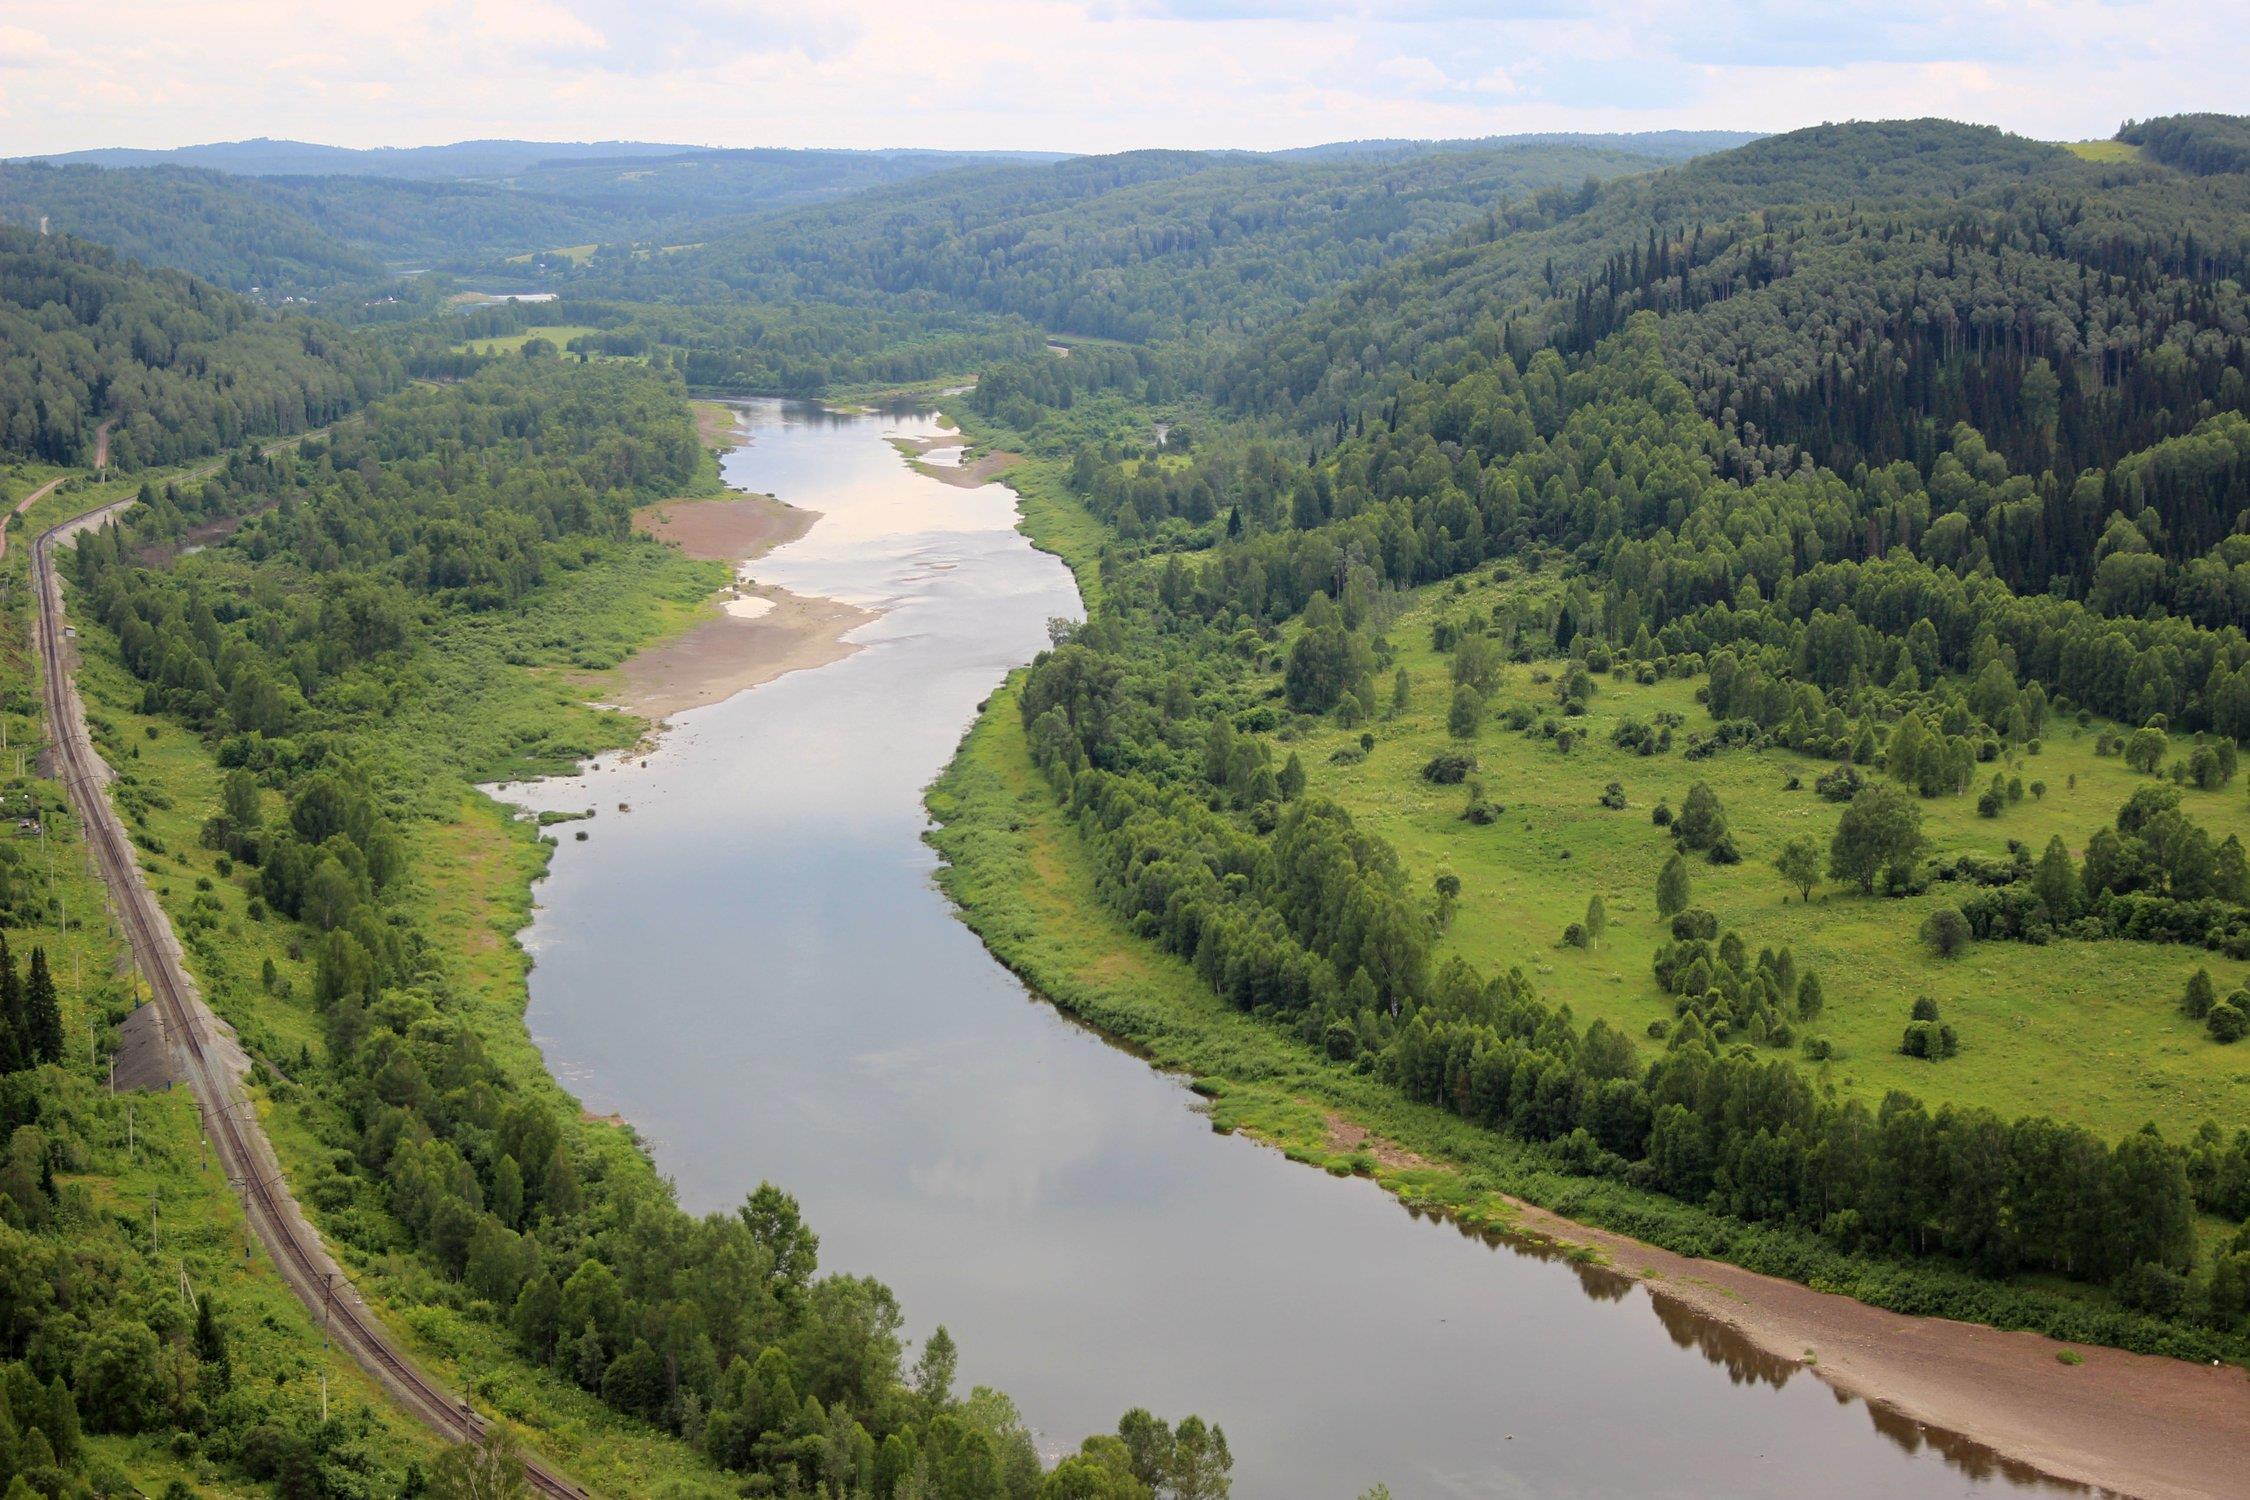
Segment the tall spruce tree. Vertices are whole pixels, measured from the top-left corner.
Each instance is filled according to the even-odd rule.
[[[34,947],[23,992],[22,1050],[27,1064],[59,1062],[63,1054],[63,1032],[59,1004],[43,947]]]

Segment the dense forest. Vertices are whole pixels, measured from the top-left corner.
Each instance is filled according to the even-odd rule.
[[[89,241],[0,226],[0,449],[54,464],[89,464],[101,429],[109,426],[108,461],[122,469],[168,463],[237,444],[254,434],[288,435],[330,422],[400,382],[398,361],[380,350],[345,343],[337,329],[311,320],[271,315],[243,299],[173,271],[148,271]]]
[[[915,299],[940,307],[1017,315],[1059,334],[1138,341],[1179,338],[1192,331],[1213,338],[1274,323],[1326,288],[1489,218],[1499,205],[1540,192],[1574,193],[1596,180],[1649,170],[1649,157],[1603,147],[1557,144],[1434,153],[1404,159],[1283,161],[1230,154],[1155,151],[947,174],[799,212],[595,279],[601,290],[641,298],[706,302],[744,295],[761,301]]]
[[[55,167],[37,163],[0,164],[0,219],[35,230],[44,218],[53,232],[97,242],[144,264],[176,268],[236,292],[266,294],[276,299],[352,281],[372,281],[382,273],[376,259],[278,203],[219,173],[170,168],[118,174],[93,167]]]
[[[1981,790],[1988,817],[2023,795],[1992,774],[2063,712],[2116,721],[2118,750],[2182,782],[2223,786],[2250,721],[2250,646],[2234,588],[2250,455],[2250,321],[2239,299],[2250,185],[2212,166],[2237,125],[2189,118],[2134,128],[2206,175],[2083,161],[2059,148],[1938,122],[1807,130],[1495,222],[1370,277],[1228,355],[1027,362],[990,372],[973,401],[1000,432],[1068,456],[1066,484],[1109,530],[1101,608],[1032,671],[1020,698],[1024,733],[1096,859],[1107,900],[1239,1006],[1417,1098],[1555,1149],[1574,1169],[1656,1189],[1736,1220],[1804,1229],[1836,1248],[2008,1277],[2031,1269],[2098,1286],[2109,1338],[2147,1348],[2241,1350],[2250,1334],[2250,1135],[2095,1137],[2082,1127],[1893,1095],[1876,1107],[1824,1097],[1787,1052],[1820,1014],[1821,984],[1753,932],[1726,931],[1657,890],[1674,932],[1656,976],[1679,1008],[1654,1047],[1544,1000],[1523,969],[1488,975],[1434,955],[1450,897],[1414,888],[1392,849],[1315,791],[1289,742],[1331,720],[1372,746],[1410,688],[1386,632],[1410,590],[1558,561],[1560,590],[1534,611],[1469,611],[1438,627],[1464,752],[1430,762],[1427,780],[1464,781],[1501,662],[1553,663],[1552,706],[1508,708],[1509,727],[1560,742],[1606,675],[1695,679],[1708,720],[1686,725],[1688,758],[1771,745],[1831,759],[1843,816],[1793,867],[1880,900],[1956,877],[1992,891],[1965,903],[1981,935],[2169,937],[2225,949],[2249,902],[2241,846],[2139,797],[2084,854],[1996,869],[1926,870],[1915,799]],[[1218,410],[1184,453],[1129,425],[1077,448],[1067,405],[1090,390],[1172,402],[1199,387]],[[1691,799],[1670,830],[1687,859],[1739,860],[1720,813]],[[1941,1056],[1953,1039],[1933,1006],[1908,1029],[1908,1055]],[[1958,1289],[1952,1305],[1989,1318],[2012,1294]],[[1644,753],[1670,748],[1674,729],[1640,725]],[[2199,1249],[2198,1212],[2229,1226]]]

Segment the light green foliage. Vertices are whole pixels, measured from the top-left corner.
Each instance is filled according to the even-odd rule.
[[[1850,878],[1802,903],[1769,863],[1795,839],[1814,840],[1825,862],[1842,810],[1805,792],[1778,792],[1786,770],[1810,785],[1824,763],[1786,751],[1724,752],[1690,767],[1610,747],[1610,728],[1669,709],[1708,723],[1693,695],[1699,679],[1665,679],[1650,685],[1610,682],[1588,716],[1585,745],[1566,758],[1519,734],[1486,733],[1477,749],[1483,773],[1511,788],[1509,816],[1491,830],[1462,823],[1456,795],[1420,782],[1419,767],[1448,740],[1426,705],[1396,723],[1363,763],[1330,764],[1326,734],[1303,747],[1311,793],[1335,796],[1397,846],[1411,871],[1450,869],[1464,876],[1465,894],[1438,954],[1457,952],[1489,971],[1527,961],[1515,933],[1559,934],[1597,891],[1652,891],[1676,857],[1660,827],[1602,815],[1595,796],[1611,778],[1670,785],[1673,805],[1696,779],[1711,787],[1748,862],[1730,869],[1680,862],[1679,874],[1692,874],[1693,900],[1763,944],[1790,945],[1823,994],[1821,1022],[1838,1056],[1830,1076],[1872,1105],[1891,1087],[2014,1113],[2049,1111],[2114,1135],[2138,1128],[2158,1099],[2171,1118],[2224,1120],[2250,1103],[2226,1056],[2176,1005],[2188,977],[2209,956],[2189,947],[2131,942],[1981,943],[1950,963],[1928,955],[1916,933],[1950,888],[1903,900],[1859,897]],[[1899,823],[1918,817],[1929,858],[2006,857],[2006,840],[2083,850],[2145,779],[2091,749],[2100,726],[2051,732],[2036,759],[2049,793],[2020,804],[1997,827],[1959,797],[1891,803]],[[1652,918],[1671,914],[1648,896],[1639,921],[1613,902],[1609,943],[1599,952],[1547,949],[1537,978],[1544,992],[1635,1037],[1671,1008],[1649,979],[1650,952],[1670,934]],[[2009,1040],[2006,1047],[1976,1048],[1936,1072],[1905,1070],[1897,1056],[1897,1011],[1885,1001],[1904,985],[1938,996],[1957,1024]],[[2181,801],[2213,836],[2250,835],[2250,809],[2231,788],[2208,792],[2187,787]],[[1432,589],[1391,633],[1404,665],[1418,674],[1439,665],[1416,621],[1442,607],[1445,591]],[[2091,1026],[2136,1060],[2133,1079],[2110,1070],[2083,1046]],[[1500,699],[1528,692],[1532,663],[1507,667]],[[2053,864],[2045,878],[2063,899],[2076,901],[2076,872]]]

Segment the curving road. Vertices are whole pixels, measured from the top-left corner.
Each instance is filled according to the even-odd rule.
[[[45,709],[52,728],[55,778],[64,783],[141,973],[147,977],[182,1071],[196,1096],[213,1150],[243,1200],[246,1216],[290,1288],[323,1320],[324,1329],[407,1410],[451,1441],[481,1439],[488,1425],[471,1407],[423,1371],[392,1341],[310,1225],[292,1192],[241,1081],[248,1064],[231,1033],[205,1006],[182,962],[181,950],[167,917],[151,895],[119,819],[103,790],[114,775],[92,746],[64,640],[64,601],[53,555],[56,547],[136,503],[128,497],[46,530],[33,544],[34,627]],[[588,1493],[536,1458],[525,1457],[526,1476],[536,1493],[578,1498]]]

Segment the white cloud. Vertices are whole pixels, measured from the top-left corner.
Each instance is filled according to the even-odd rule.
[[[422,144],[472,137],[623,138],[736,145],[935,146],[1110,150],[1141,146],[1281,146],[1357,136],[1479,135],[1531,129],[1787,128],[1829,119],[1951,113],[2049,137],[2107,135],[2121,119],[2183,109],[2250,109],[2239,49],[2212,41],[2238,32],[2238,0],[1886,0],[1814,7],[1777,0],[1688,8],[1639,0],[960,0],[941,6],[892,0],[314,0],[206,0],[192,7],[155,0],[9,0],[0,40],[9,151],[51,151],[112,144],[161,146],[263,134],[353,145]]]
[[[15,70],[59,64],[61,55],[46,36],[19,26],[0,24],[0,69]]]

